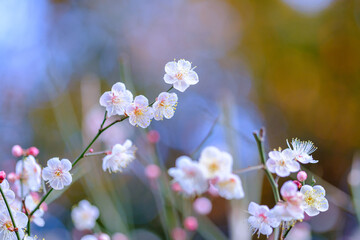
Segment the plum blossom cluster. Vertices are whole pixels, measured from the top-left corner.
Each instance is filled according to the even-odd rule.
[[[229,153],[221,151],[217,148],[213,146],[205,148],[201,153],[199,161],[195,161],[186,156],[179,157],[176,161],[176,166],[168,170],[169,175],[173,177],[173,182],[179,184],[183,193],[187,196],[198,196],[204,193],[210,189],[214,189],[220,196],[230,200],[231,199],[239,199],[244,197],[244,193],[239,176],[232,173],[233,158]]]
[[[125,83],[118,82],[112,86],[111,91],[104,92],[99,101],[101,106],[105,107],[109,117],[117,115],[129,117],[129,122],[134,126],[138,126],[145,128],[149,126],[153,118],[158,121],[164,118],[169,119],[173,117],[177,104],[178,98],[176,93],[161,92],[154,103],[150,104],[147,98],[142,95],[137,96],[134,98],[132,93],[126,89]],[[165,71],[164,80],[166,83],[173,84],[173,88],[183,92],[191,85],[197,84],[199,80],[198,76],[191,66],[190,62],[183,59],[177,62],[175,61],[167,63],[165,67]]]
[[[149,104],[148,100],[144,95],[135,96],[127,89],[124,83],[119,82],[113,85],[111,91],[105,92],[100,99],[100,105],[106,108],[105,116],[97,134],[90,143],[73,162],[65,158],[53,157],[47,161],[46,167],[42,168],[37,159],[39,151],[35,146],[25,149],[16,144],[12,149],[13,156],[19,158],[16,164],[15,172],[9,173],[6,180],[6,172],[0,171],[0,239],[14,240],[27,239],[33,239],[30,235],[30,222],[40,227],[46,225],[43,216],[48,207],[44,202],[53,190],[61,190],[70,185],[73,180],[71,172],[72,168],[83,158],[91,155],[93,151],[90,147],[102,133],[116,123],[128,119],[133,126],[148,127],[152,119],[158,120],[169,119],[173,117],[176,109],[178,98],[176,93],[168,93],[173,88],[183,92],[191,85],[195,85],[199,80],[198,76],[191,66],[190,62],[183,60],[166,63],[164,81],[173,85],[167,92],[160,93],[154,102]],[[92,155],[105,154],[102,165],[103,171],[116,172],[122,172],[135,158],[136,148],[130,140],[126,140],[123,144],[115,144],[111,151],[100,152]],[[72,218],[76,228],[80,230],[93,229],[96,221],[99,216],[99,210],[84,199],[72,210]],[[101,240],[110,239],[109,235],[102,233],[97,233],[92,235],[84,236],[83,239],[96,239]],[[120,115],[121,119],[104,126],[109,117]],[[113,239],[126,239],[125,235],[118,233],[113,236]],[[45,189],[47,184],[49,188]]]
[[[1,170],[0,175],[0,228],[0,239],[23,239],[26,235],[27,239],[31,239],[25,234],[25,230],[29,223],[29,221],[40,227],[44,226],[45,222],[43,216],[47,208],[45,202],[37,207],[40,200],[39,190],[40,192],[42,189],[42,169],[36,159],[39,151],[35,146],[25,150],[18,145],[15,145],[12,149],[13,156],[22,158],[16,163],[15,172],[7,174]],[[29,217],[30,211],[33,214]]]
[[[301,141],[295,138],[284,151],[280,151],[274,150],[269,153],[269,158],[266,163],[266,167],[270,172],[275,173],[280,177],[284,177],[289,176],[291,172],[298,172],[297,176],[297,180],[290,180],[285,182],[280,189],[281,198],[272,209],[264,205],[259,205],[253,202],[249,203],[248,211],[250,215],[248,221],[254,233],[258,232],[258,235],[262,234],[268,236],[272,234],[273,230],[283,224],[284,229],[290,229],[298,221],[302,221],[306,214],[311,217],[328,210],[329,206],[327,199],[325,197],[325,189],[319,185],[314,186],[314,182],[306,185],[307,175],[305,171],[300,171],[300,163],[304,164],[311,163],[316,163],[317,161],[313,159],[311,155],[316,149],[312,142],[308,141]]]

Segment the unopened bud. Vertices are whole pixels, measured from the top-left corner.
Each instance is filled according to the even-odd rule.
[[[198,226],[198,222],[196,218],[192,216],[187,217],[184,221],[184,225],[185,229],[190,230],[188,231],[193,231],[197,230]]]
[[[297,180],[292,181],[296,184],[299,189],[302,187],[301,181],[300,183],[298,180]]]
[[[0,182],[1,184],[4,180],[5,178],[6,180],[6,173],[4,171],[0,171]]]
[[[39,154],[39,149],[35,147],[30,147],[27,151],[28,155],[31,155],[35,157]]]
[[[12,172],[10,173],[9,173],[7,177],[9,181],[13,183],[20,178],[18,176],[16,173]]]
[[[18,157],[22,156],[24,152],[22,148],[20,148],[22,147],[18,145],[14,145],[12,148],[12,155],[16,157]]]
[[[300,171],[299,173],[298,171],[297,177],[298,181],[303,182],[307,179],[307,173],[304,171]]]
[[[159,132],[155,130],[152,130],[147,133],[147,138],[150,143],[156,143],[160,140],[160,136]]]

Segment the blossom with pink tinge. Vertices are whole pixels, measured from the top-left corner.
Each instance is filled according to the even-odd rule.
[[[120,82],[116,83],[112,87],[111,91],[108,91],[103,94],[100,99],[100,105],[106,108],[107,113],[108,117],[115,115],[124,115],[127,107],[131,104],[133,100],[133,96],[131,92],[127,90],[124,84]]]
[[[189,196],[199,195],[207,191],[208,187],[208,182],[206,178],[202,169],[198,163],[186,156],[180,156],[176,161],[176,167],[172,168],[168,170],[169,175],[173,177],[175,182],[179,183],[184,193]]]
[[[284,202],[279,202],[271,211],[272,216],[277,217],[283,221],[300,220],[304,218],[304,196],[300,191],[299,193],[298,188],[296,184],[292,181],[286,181],[281,188],[280,192]]]
[[[212,209],[212,204],[210,200],[208,198],[204,197],[199,197],[201,198],[198,198],[194,201],[193,206],[195,212],[201,215],[206,215],[210,213]]]
[[[248,211],[251,215],[248,219],[250,226],[254,233],[258,232],[258,237],[262,234],[267,236],[267,237],[273,232],[273,228],[277,228],[280,224],[281,220],[279,218],[270,216],[270,211],[267,205],[259,205],[253,202],[251,202],[248,207]]]
[[[198,222],[196,217],[192,216],[188,216],[190,217],[186,217],[184,221],[184,225],[185,229],[190,230],[188,231],[193,231],[197,230],[198,226]]]
[[[149,107],[149,103],[147,98],[142,95],[140,95],[135,97],[134,102],[129,105],[126,109],[126,113],[129,117],[129,121],[131,125],[135,126],[139,126],[143,128],[145,128],[149,126],[154,116],[154,112],[153,108]]]
[[[237,175],[233,174],[228,174],[217,181],[215,185],[214,185],[218,191],[218,193],[220,196],[229,200],[234,199],[240,199],[244,197],[244,192],[240,178]]]
[[[293,152],[295,160],[303,164],[313,163],[317,163],[318,161],[319,160],[314,160],[312,156],[309,154],[311,154],[317,149],[311,141],[301,141],[298,139],[292,139],[291,144],[288,142],[289,149]]]
[[[22,150],[21,146],[17,145],[14,145],[12,148],[12,155],[16,157],[21,157],[23,154],[23,148]]]
[[[49,183],[50,186],[56,190],[60,190],[64,188],[66,186],[70,185],[72,181],[72,177],[70,173],[68,172],[72,169],[72,165],[71,162],[67,159],[63,159],[60,161],[58,157],[48,160],[47,165],[43,170],[42,174],[42,178]]]
[[[111,153],[107,155],[103,158],[103,162],[102,165],[103,171],[116,172],[122,172],[136,157],[135,158],[136,147],[133,145],[131,140],[127,140],[122,144],[117,144],[113,146]]]
[[[16,165],[16,174],[21,177],[22,183],[20,183],[20,179],[18,179],[15,183],[18,189],[18,192],[17,190],[19,196],[23,195],[27,195],[30,191],[38,191],[41,187],[41,167],[36,161],[34,157],[35,156],[29,155],[22,160],[18,161]],[[20,187],[22,184],[22,188]]]
[[[289,176],[291,172],[296,172],[300,170],[300,165],[294,158],[294,154],[291,149],[286,149],[282,151],[271,151],[269,154],[269,158],[266,163],[266,165],[270,172],[275,173],[280,177],[285,177]]]
[[[168,119],[172,118],[175,112],[176,107],[178,99],[177,94],[175,93],[161,92],[163,93],[160,93],[152,107],[153,107],[154,111],[154,119],[158,121],[163,120],[164,116],[167,120]]]
[[[158,166],[154,164],[152,164],[148,165],[145,169],[145,174],[149,179],[154,180],[158,178],[161,174],[161,170]]]
[[[199,79],[197,74],[193,69],[190,62],[183,59],[182,59],[177,62],[175,61],[168,62],[165,66],[165,70],[164,81],[169,84],[173,84],[173,87],[181,92],[184,92],[190,85],[194,85],[198,83]]]

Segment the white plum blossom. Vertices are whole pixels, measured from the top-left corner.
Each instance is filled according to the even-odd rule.
[[[36,211],[35,211],[31,218],[31,221],[35,223],[37,226],[42,227],[45,225],[45,222],[43,218],[44,212],[45,211],[41,208],[40,208]],[[28,195],[27,197],[26,195],[25,201],[26,211],[29,213],[33,211],[36,207],[38,203],[39,202],[35,201],[32,195]]]
[[[167,63],[165,66],[165,70],[166,74],[164,76],[164,81],[169,84],[173,84],[173,87],[181,92],[183,92],[191,85],[197,84],[199,81],[198,75],[197,74],[193,69],[190,62],[183,59],[182,59],[177,62],[175,60]]]
[[[76,228],[77,229],[81,231],[82,230],[90,230],[95,227],[96,220],[99,216],[99,211],[97,207],[92,205],[86,200],[83,200],[79,202],[78,206],[74,207],[71,213],[72,220]]]
[[[292,181],[286,181],[281,188],[280,192],[284,202],[279,202],[271,211],[272,217],[277,217],[283,221],[300,220],[304,218],[304,206],[303,208],[304,201],[304,197],[302,193],[298,191],[298,188],[296,184]]]
[[[273,228],[277,228],[280,224],[282,222],[278,218],[271,216],[268,206],[264,205],[259,205],[251,201],[248,207],[248,211],[251,215],[248,219],[248,221],[254,233],[258,232],[258,238],[260,234],[266,235],[268,237],[273,232]]]
[[[56,158],[51,158],[47,163],[47,167],[44,168],[42,174],[44,181],[48,181],[48,182],[52,188],[56,190],[60,190],[64,188],[64,186],[66,186],[70,185],[72,181],[72,177],[70,173],[68,172],[71,170],[72,166],[71,162],[67,159],[62,159],[60,162],[59,158],[55,157]]]
[[[0,214],[0,239],[9,240],[17,240],[17,238],[12,221],[9,215],[8,210],[3,210]],[[23,213],[19,211],[17,211],[11,210],[17,229],[18,227],[18,232],[21,240],[24,236],[24,233],[23,228],[25,228],[27,224],[28,220],[28,217]]]
[[[199,195],[207,191],[209,185],[207,180],[201,167],[200,167],[198,162],[192,161],[189,157],[185,156],[180,156],[176,161],[176,167],[168,170],[169,175],[173,177],[175,182],[179,183],[182,189],[187,196]]]
[[[312,156],[309,154],[311,154],[317,149],[311,141],[301,141],[298,139],[293,139],[290,145],[288,141],[288,144],[289,148],[293,151],[295,160],[296,160],[303,164],[313,163],[317,163],[318,161],[319,160],[314,160]]]
[[[230,174],[231,172],[233,161],[232,157],[229,153],[220,151],[218,148],[211,146],[210,147],[206,147],[201,153],[199,161],[200,166],[204,169],[205,176],[209,179],[211,179],[217,177],[221,177]]]
[[[141,95],[135,97],[134,102],[129,105],[126,109],[126,113],[129,117],[130,124],[134,126],[139,126],[143,128],[145,128],[149,126],[152,118],[154,117],[154,109],[148,106],[149,104],[148,100],[145,96]]]
[[[121,144],[117,144],[113,146],[111,153],[103,158],[103,160],[102,167],[104,171],[114,172],[118,172],[118,171],[122,172],[122,170],[126,168],[130,162],[132,162],[135,158],[135,154],[136,148],[132,143],[130,140],[126,140],[121,146]]]
[[[175,93],[161,92],[163,93],[160,93],[155,102],[153,105],[154,112],[154,116],[155,120],[163,120],[163,116],[164,117],[168,119],[172,118],[174,114],[178,99],[177,94]]]
[[[3,192],[8,203],[10,204],[14,202],[15,198],[15,194],[10,188],[8,181],[5,178],[2,183],[0,185]],[[6,209],[6,206],[2,195],[0,193],[0,211]]]
[[[304,195],[304,209],[308,216],[315,216],[319,214],[320,212],[324,212],[328,210],[329,206],[328,201],[325,197],[325,189],[321,186],[316,184],[313,188],[309,185],[305,185],[301,188],[300,192]]]
[[[16,174],[21,177],[22,185],[22,190],[21,188],[21,184],[20,179],[15,181],[15,183],[17,190],[19,196],[23,196],[27,195],[30,191],[34,191],[32,192],[38,191],[41,187],[41,169],[40,165],[36,162],[35,158],[31,155],[29,155],[22,160],[18,161],[16,165]]]
[[[229,174],[225,176],[224,176],[217,180],[215,184],[215,188],[218,190],[218,194],[222,197],[229,200],[234,199],[240,199],[244,197],[244,192],[240,178],[237,175],[233,174]]]
[[[284,177],[289,176],[291,172],[296,172],[300,170],[300,164],[295,160],[294,159],[294,155],[291,149],[286,149],[282,151],[273,151],[269,152],[269,158],[266,163],[266,165],[270,172],[275,173],[280,177]]]
[[[97,233],[99,234],[90,235],[86,235],[81,238],[81,240],[111,240],[110,236],[108,234],[102,233]]]
[[[105,107],[109,117],[115,115],[124,115],[126,108],[130,105],[133,100],[133,96],[131,92],[127,90],[124,84],[120,82],[116,83],[112,87],[111,91],[108,91],[103,94],[100,98],[100,105]]]

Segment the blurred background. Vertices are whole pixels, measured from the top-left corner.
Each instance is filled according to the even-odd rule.
[[[39,161],[43,166],[50,157],[74,159],[96,133],[103,117],[104,109],[100,108],[98,101],[102,93],[109,90],[114,83],[121,81],[134,93],[153,99],[162,91],[166,91],[169,87],[163,80],[165,63],[174,59],[186,58],[195,65],[201,82],[179,95],[179,103],[174,119],[152,123],[151,128],[160,132],[160,141],[155,145],[149,144],[144,130],[125,123],[117,125],[104,134],[94,146],[95,150],[104,150],[129,138],[138,146],[138,160],[123,174],[110,174],[101,171],[101,157],[86,158],[76,170],[74,176],[81,177],[59,198],[55,195],[47,213],[45,227],[35,229],[38,236],[47,239],[79,239],[82,233],[75,231],[70,218],[70,207],[86,198],[100,209],[99,231],[123,232],[131,239],[165,239],[169,237],[168,229],[180,224],[166,219],[168,205],[158,191],[166,191],[166,186],[148,181],[144,174],[145,166],[154,162],[162,166],[165,179],[165,169],[173,166],[177,157],[183,154],[199,155],[198,150],[207,145],[214,145],[233,154],[235,160],[234,168],[238,169],[259,164],[256,144],[251,133],[264,125],[267,130],[267,150],[286,146],[286,139],[297,137],[303,140],[312,140],[319,149],[313,155],[320,163],[307,167],[328,192],[330,203],[329,211],[304,222],[294,233],[293,239],[360,239],[360,233],[357,214],[360,209],[360,164],[356,154],[360,146],[360,1],[308,0],[259,1],[241,0],[112,0],[96,1],[38,0],[35,4],[29,1],[2,0],[0,4],[0,79],[1,83],[0,106],[0,168],[12,172],[17,161],[11,155],[11,146],[18,144],[26,148],[34,145],[40,149]],[[261,178],[258,171],[240,175],[247,197],[240,201],[228,201],[218,198],[211,198],[213,209],[209,216],[201,219],[200,230],[187,237],[195,239],[246,239],[252,236],[246,222],[248,202],[255,201],[272,206],[274,202],[269,184]]]

